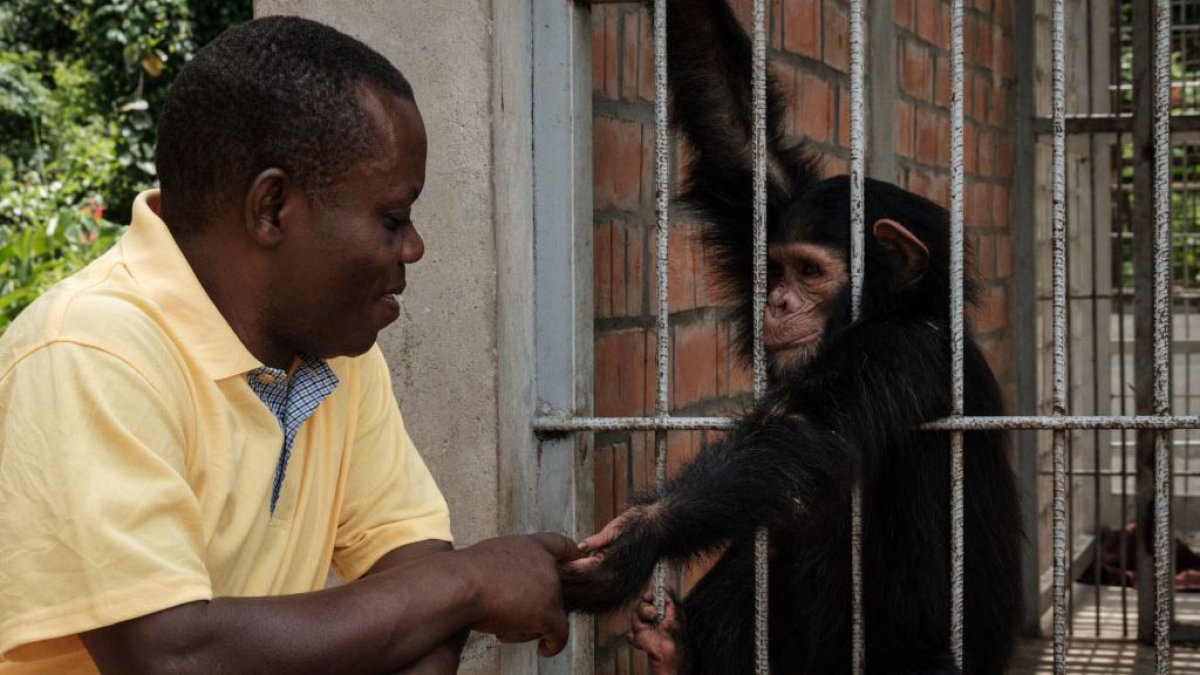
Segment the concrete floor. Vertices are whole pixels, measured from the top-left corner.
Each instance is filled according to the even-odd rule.
[[[1067,669],[1068,673],[1153,674],[1154,653],[1151,647],[1141,645],[1122,635],[1121,588],[1101,587],[1100,632],[1096,635],[1094,592],[1091,586],[1075,585],[1074,590],[1074,635],[1068,642]],[[1048,639],[1022,640],[1009,672],[1014,675],[1053,674],[1053,641]],[[1178,645],[1173,647],[1173,673],[1200,674],[1200,648]],[[1176,617],[1178,622],[1191,625],[1200,625],[1200,593],[1176,594]],[[1131,590],[1128,597],[1129,608],[1127,625],[1130,632],[1136,632],[1136,593]],[[1043,622],[1043,633],[1049,636],[1049,615]]]

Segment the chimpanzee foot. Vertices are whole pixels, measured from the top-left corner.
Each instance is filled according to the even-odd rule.
[[[663,618],[659,620],[654,603],[654,597],[652,591],[647,591],[642,596],[632,612],[631,621],[630,642],[636,649],[647,652],[652,675],[682,675],[685,670],[684,662],[683,623],[673,594],[669,593],[665,599],[665,609]]]

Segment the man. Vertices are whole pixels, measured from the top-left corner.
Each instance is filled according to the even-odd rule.
[[[427,137],[409,85],[395,68],[368,47],[328,27],[297,18],[268,18],[228,30],[186,65],[168,95],[160,122],[157,157],[162,189],[138,196],[130,230],[113,250],[26,309],[0,342],[0,672],[307,673],[454,672],[467,628],[492,633],[504,640],[540,639],[543,655],[560,651],[567,633],[555,565],[579,556],[575,544],[554,535],[497,538],[452,552],[446,505],[404,430],[376,335],[400,315],[396,297],[405,287],[405,266],[421,259],[424,246],[410,215],[424,182]],[[347,584],[322,590],[330,565]]]

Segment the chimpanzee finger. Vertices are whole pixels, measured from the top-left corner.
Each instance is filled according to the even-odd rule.
[[[636,616],[643,621],[653,624],[658,622],[658,617],[657,610],[652,602],[648,603],[644,602],[639,604],[636,610]]]

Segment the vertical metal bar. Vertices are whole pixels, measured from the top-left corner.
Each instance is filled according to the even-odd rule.
[[[1156,309],[1155,297],[1156,263],[1155,253],[1153,115],[1154,62],[1154,1],[1130,2],[1132,30],[1133,161],[1132,232],[1134,299],[1134,385],[1136,413],[1150,415],[1157,411],[1155,379]],[[1155,644],[1156,577],[1148,571],[1156,568],[1153,540],[1157,489],[1155,468],[1158,435],[1150,430],[1137,433],[1137,487],[1136,504],[1137,536],[1135,569],[1143,572],[1138,574],[1138,640],[1146,644]]]
[[[669,316],[668,295],[669,255],[670,137],[667,104],[667,36],[666,29],[667,13],[666,0],[654,0],[653,35],[655,62],[655,183],[657,302],[656,414],[661,418],[669,414]],[[666,463],[667,431],[655,431],[655,483],[660,492],[665,485]],[[653,579],[654,602],[659,618],[665,614],[665,588],[666,564],[660,561],[655,568]]]
[[[1170,410],[1170,328],[1171,318],[1170,297],[1170,134],[1169,127],[1171,79],[1170,68],[1171,0],[1157,0],[1154,5],[1155,35],[1153,89],[1154,125],[1154,225],[1155,229],[1154,344],[1154,406],[1156,415],[1168,415]],[[1155,450],[1154,560],[1155,564],[1155,672],[1164,675],[1171,670],[1170,630],[1173,612],[1174,577],[1172,573],[1171,498],[1171,456],[1170,431],[1156,433]]]
[[[767,67],[765,13],[765,0],[754,0],[752,8],[753,53],[752,58],[753,150],[754,159],[753,176],[754,198],[753,218],[754,252],[753,280],[754,284],[754,388],[756,398],[762,398],[766,385],[765,353],[763,347],[763,316],[765,308],[766,276],[766,218],[767,212],[766,165],[767,142],[766,127],[766,95]],[[759,675],[768,675],[770,668],[769,660],[768,623],[768,532],[760,526],[755,535],[754,574],[755,584],[755,672]]]
[[[951,9],[951,86],[950,90],[951,158],[950,220],[951,224],[951,314],[950,318],[952,358],[952,416],[962,416],[964,412],[963,353],[964,349],[963,296],[964,266],[964,133],[963,110],[964,64],[964,15],[963,0],[954,0]],[[951,435],[950,477],[951,485],[951,647],[957,668],[963,669],[964,551],[964,494],[963,431],[953,431]]]
[[[1101,362],[1099,311],[1099,255],[1101,222],[1098,212],[1096,188],[1097,153],[1099,145],[1095,134],[1088,135],[1089,166],[1088,177],[1089,219],[1092,224],[1089,236],[1091,251],[1091,286],[1090,301],[1092,369],[1095,374],[1091,378],[1093,414],[1101,414],[1100,373],[1106,372],[1100,368]],[[1101,631],[1101,494],[1101,439],[1106,435],[1095,429],[1092,433],[1092,469],[1096,472],[1092,479],[1093,514],[1093,561],[1094,636],[1099,638]],[[1086,24],[1087,76],[1086,80],[1087,102],[1086,113],[1096,113],[1094,95],[1096,87],[1094,67],[1094,23],[1091,3],[1085,3]]]
[[[1065,13],[1064,0],[1054,0],[1052,10],[1052,77],[1053,83],[1052,104],[1053,148],[1052,171],[1053,301],[1053,414],[1066,415],[1066,332],[1067,326],[1066,279],[1065,128]],[[1053,621],[1054,667],[1056,675],[1065,675],[1066,671],[1066,472],[1066,432],[1057,429],[1053,434],[1053,546],[1054,552],[1053,587]]]
[[[851,270],[852,318],[857,321],[861,313],[861,300],[865,262],[864,247],[865,212],[864,177],[866,149],[864,114],[864,21],[862,0],[852,0],[850,4],[850,46],[851,101],[850,122],[851,148],[850,158]],[[865,671],[865,624],[863,616],[863,570],[862,557],[863,515],[862,476],[856,476],[852,485],[851,514],[852,609],[852,673],[859,675]]]

